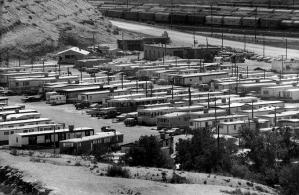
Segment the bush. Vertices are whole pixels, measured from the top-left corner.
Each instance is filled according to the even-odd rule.
[[[177,184],[183,184],[188,183],[188,181],[186,177],[183,177],[175,173],[173,173],[173,175],[170,181],[170,183]]]
[[[18,155],[18,151],[15,149],[14,149],[10,151],[10,154],[16,156]]]
[[[107,172],[107,176],[114,177],[118,177],[129,178],[130,176],[129,170],[121,167],[120,166],[112,165],[114,166],[109,166]]]
[[[281,170],[279,178],[279,182],[282,188],[282,194],[286,195],[290,195],[299,194],[299,179],[298,181],[299,175],[299,165],[291,165],[293,166],[286,167]]]
[[[236,164],[232,166],[231,173],[234,177],[242,178],[243,179],[248,178],[249,174],[250,176],[250,171],[247,166],[243,165],[240,165]]]
[[[81,166],[81,165],[80,161],[76,161],[74,165],[75,166]]]

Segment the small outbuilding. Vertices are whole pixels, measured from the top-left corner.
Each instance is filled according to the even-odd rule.
[[[77,47],[73,47],[66,50],[60,52],[56,54],[59,58],[59,63],[62,64],[76,64],[74,63],[78,60],[82,60],[83,59],[90,54],[90,52],[79,48]]]

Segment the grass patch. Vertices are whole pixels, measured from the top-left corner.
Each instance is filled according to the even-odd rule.
[[[130,177],[130,173],[128,169],[123,168],[120,166],[112,165],[114,166],[109,166],[107,170],[107,176],[114,177],[119,177],[128,178]]]

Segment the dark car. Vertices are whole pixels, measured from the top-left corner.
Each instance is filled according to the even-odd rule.
[[[101,131],[104,132],[115,132],[115,129],[113,129],[109,126],[103,126],[102,128],[101,126]]]
[[[27,96],[21,99],[23,103],[24,102],[37,102],[42,100],[42,96],[38,95],[34,95],[36,96]]]
[[[17,93],[11,90],[5,90],[2,94],[2,95],[7,96],[12,96],[17,95]]]
[[[99,115],[102,114],[102,112],[100,108],[93,108],[88,110],[85,112],[93,117],[101,116]]]
[[[77,110],[82,109],[89,108],[90,104],[89,102],[83,101],[84,102],[79,102],[75,104],[75,107]]]

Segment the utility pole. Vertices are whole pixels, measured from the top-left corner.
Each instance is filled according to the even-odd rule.
[[[56,126],[54,126],[54,133],[53,140],[54,138],[53,143],[54,141],[53,147],[53,151],[55,157],[56,149],[56,141],[55,137],[56,131]]]
[[[190,84],[188,88],[189,100],[189,106],[191,106],[192,105],[191,94]]]
[[[171,0],[171,4],[170,17],[170,29],[172,29],[173,21],[173,17],[172,19],[173,15],[173,0]]]
[[[18,62],[19,68],[21,65],[21,60],[19,55],[18,57]]]
[[[150,89],[151,94],[151,98],[153,94],[153,85],[151,83],[150,87],[151,91]]]
[[[138,84],[138,80],[136,80],[136,91],[138,94],[138,88],[139,88]]]
[[[221,50],[223,53],[224,43],[224,36],[223,29],[223,25],[222,23],[221,34]]]
[[[263,57],[265,57],[265,38],[263,33]]]
[[[246,35],[245,31],[243,31],[243,35],[244,47],[244,53],[246,50]]]
[[[123,87],[124,81],[124,76],[122,72],[121,75],[121,82],[122,90],[124,86]]]
[[[287,60],[288,54],[288,40],[289,39],[285,38],[285,46],[286,58]]]
[[[253,101],[252,99],[251,105],[251,109],[252,121],[254,118],[254,110]]]
[[[59,77],[61,73],[61,68],[60,61],[58,61],[58,65]]]
[[[275,105],[274,116],[274,125],[276,128],[277,122],[277,118],[276,107]]]
[[[256,6],[255,13],[255,23],[254,30],[255,38],[255,42],[256,44],[257,34],[257,8]]]
[[[145,92],[147,98],[147,81],[146,79]]]
[[[95,53],[95,32],[92,32],[93,38],[93,50]]]
[[[174,98],[174,77],[172,80],[172,90],[171,88],[172,101]]]
[[[215,97],[215,102],[214,106],[215,110],[215,128],[217,132],[217,155],[219,155],[220,141],[219,129],[219,125],[217,123],[217,108],[216,99]]]
[[[283,73],[283,69],[284,63],[283,54],[282,57],[282,62],[281,73]],[[282,76],[282,75],[281,74],[281,76]]]
[[[44,59],[42,63],[43,63],[43,73],[45,70],[45,64]]]
[[[210,93],[208,93],[208,110],[210,107]]]
[[[211,2],[210,7],[211,21],[211,38],[213,35],[213,9],[212,11],[213,6]]]
[[[247,65],[246,71],[247,75],[247,79],[248,77],[248,67]]]

